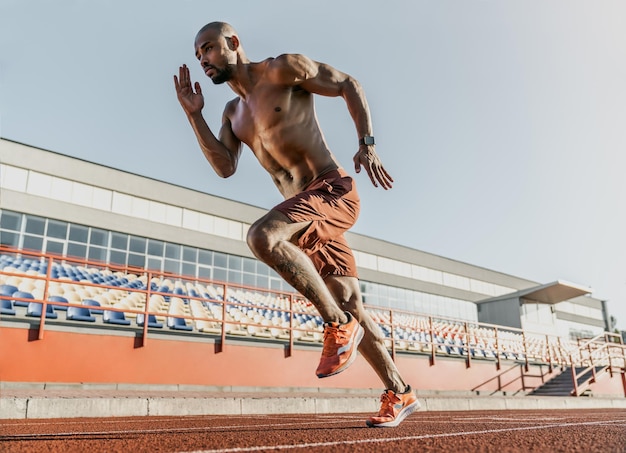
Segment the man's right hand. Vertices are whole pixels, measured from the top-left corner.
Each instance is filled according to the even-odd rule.
[[[174,75],[174,79],[175,87],[178,99],[185,112],[189,115],[195,114],[200,112],[204,106],[204,99],[199,82],[194,82],[194,88],[192,88],[189,69],[185,64],[179,68],[179,76]]]

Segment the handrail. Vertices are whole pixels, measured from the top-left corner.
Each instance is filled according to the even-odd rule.
[[[25,259],[33,259],[47,265],[45,276],[0,269],[0,274],[9,277],[19,277],[43,281],[43,294],[35,302],[42,303],[44,311],[48,305],[61,305],[48,299],[51,283],[66,283],[85,288],[91,287],[142,294],[145,304],[140,308],[102,306],[103,310],[118,311],[134,314],[143,314],[145,319],[141,334],[141,344],[145,347],[149,335],[148,322],[149,315],[172,317],[213,322],[220,324],[220,351],[225,347],[227,332],[227,306],[243,306],[251,308],[285,312],[289,313],[290,325],[279,327],[289,333],[289,348],[287,355],[291,355],[295,338],[294,331],[313,332],[304,328],[298,328],[294,323],[296,314],[309,315],[306,311],[299,310],[295,303],[306,300],[298,293],[239,285],[207,279],[131,267],[114,265],[93,261],[0,246],[0,253],[19,255]],[[390,352],[394,360],[404,339],[397,337],[396,328],[427,334],[425,338],[407,340],[420,351],[429,350],[430,364],[434,365],[440,348],[447,348],[460,357],[465,356],[467,367],[472,366],[472,354],[478,351],[494,352],[487,358],[495,361],[497,369],[501,368],[503,358],[523,362],[527,370],[531,359],[548,364],[551,368],[569,357],[572,366],[590,357],[596,358],[607,350],[609,361],[613,360],[610,347],[620,345],[607,340],[616,334],[604,333],[575,346],[574,342],[552,335],[496,325],[394,309],[365,304],[367,310],[381,314],[389,320],[378,319],[379,325],[389,327]],[[162,292],[151,287],[154,278],[162,281],[173,280],[174,286],[191,284],[211,285],[222,294],[223,300],[210,300],[222,305],[221,320],[214,317],[199,317],[194,314],[166,314],[151,306],[151,296],[157,295],[204,301],[209,299],[188,294],[181,295]],[[123,287],[87,281],[76,282],[51,277],[54,264],[67,268],[92,267],[103,273],[131,275],[141,278],[145,285],[145,289]],[[274,308],[261,304],[240,303],[229,300],[229,294],[234,294],[238,291],[249,291],[288,301],[288,308]],[[43,339],[46,323],[44,315],[39,325],[39,339]],[[263,328],[267,326],[249,320],[244,326]],[[593,345],[597,343],[607,345],[599,350]],[[626,354],[622,346],[622,361],[626,361]],[[66,306],[84,306],[79,304],[62,304]],[[0,296],[4,300],[11,296]],[[420,325],[411,327],[412,322]],[[582,352],[585,347],[589,354]]]

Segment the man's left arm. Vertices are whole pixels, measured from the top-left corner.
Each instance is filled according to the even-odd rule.
[[[281,77],[285,77],[285,81],[301,87],[311,93],[334,97],[342,97],[345,101],[349,112],[355,124],[359,141],[364,137],[373,135],[372,121],[369,108],[364,91],[360,83],[353,77],[334,68],[327,64],[316,62],[302,55],[289,54],[277,57],[280,68]],[[372,183],[376,188],[380,184],[385,190],[392,187],[393,180],[383,166],[381,161],[375,150],[375,145],[359,143],[359,148],[353,159],[356,173],[360,173],[362,166],[366,170]]]

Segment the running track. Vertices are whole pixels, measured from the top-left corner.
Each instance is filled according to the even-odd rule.
[[[376,429],[364,427],[365,414],[282,415],[113,418],[95,419],[0,420],[0,452],[68,452],[206,452],[217,453],[286,451],[291,452],[454,452],[541,452],[626,453],[626,409],[584,410],[516,411],[418,412],[409,417],[400,427],[391,429]]]

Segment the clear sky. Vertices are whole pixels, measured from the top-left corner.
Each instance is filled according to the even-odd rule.
[[[225,102],[234,96],[227,85],[214,86],[203,74],[194,56],[193,39],[199,27],[213,20],[229,21],[238,31],[247,55],[254,61],[289,52],[302,53],[355,76],[364,86],[372,113],[378,153],[397,183],[391,191],[373,188],[364,172],[356,176],[363,204],[355,232],[543,283],[560,279],[593,288],[593,296],[609,301],[609,310],[618,320],[618,327],[626,329],[626,4],[623,0],[386,0],[264,0],[54,0],[0,0],[0,136],[9,139],[266,208],[280,201],[279,193],[247,149],[236,175],[226,180],[217,177],[204,159],[175,95],[172,77],[183,62],[192,67],[192,77],[203,84],[206,120],[217,130]],[[357,135],[342,99],[318,98],[317,111],[329,145],[347,169],[353,173],[352,158],[357,149]]]

